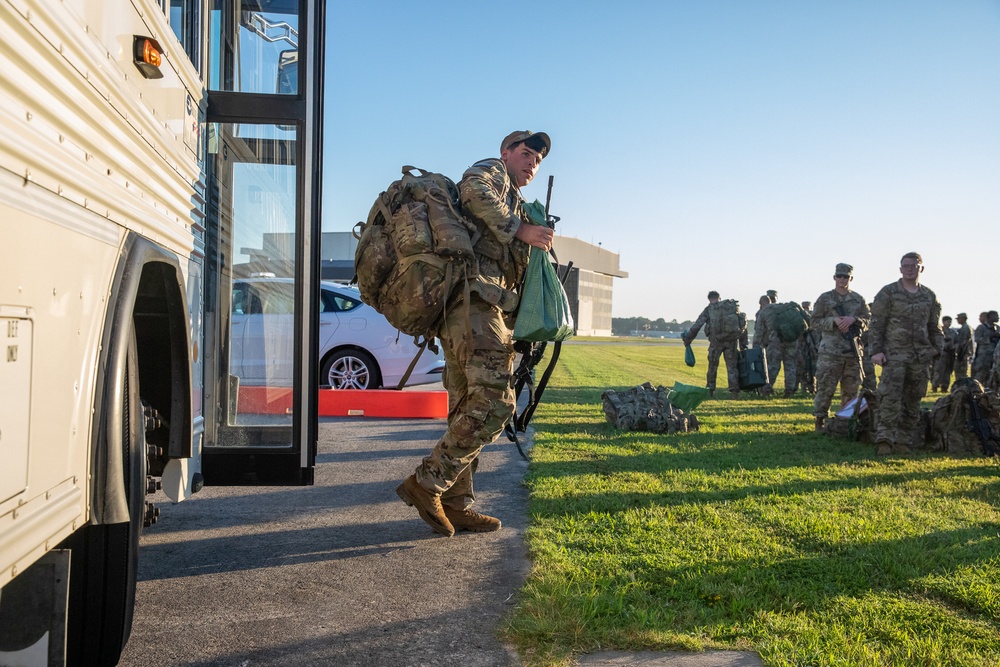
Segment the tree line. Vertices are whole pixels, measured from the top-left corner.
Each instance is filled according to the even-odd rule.
[[[685,331],[693,325],[692,319],[679,322],[675,319],[668,322],[661,318],[653,320],[643,317],[629,317],[627,318],[612,318],[612,334],[618,336],[627,336],[635,332],[656,331],[678,333]]]

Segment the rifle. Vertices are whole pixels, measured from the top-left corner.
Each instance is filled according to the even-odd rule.
[[[850,327],[847,332],[842,333],[843,338],[850,343],[860,363],[863,356],[859,343],[859,339],[861,334],[860,326],[855,322]],[[839,316],[846,317],[849,313],[843,312],[846,304],[840,302],[834,309]]]
[[[524,460],[528,460],[519,440],[517,434],[525,431],[539,402],[561,352],[561,341],[554,342],[551,358],[536,387],[534,380],[534,370],[543,358],[547,343],[543,342],[532,343],[524,341],[516,341],[514,349],[521,354],[521,361],[513,373],[515,402],[515,411],[504,427],[504,432],[508,439],[515,444],[519,453]],[[549,175],[545,207],[546,225],[553,229],[560,218],[549,214],[554,177]],[[523,410],[518,414],[516,404],[526,386],[528,387],[528,400]],[[567,265],[564,274],[560,279],[564,287],[573,267],[571,260]],[[558,259],[553,248],[549,252],[558,265]]]
[[[1000,438],[993,433],[992,427],[988,419],[983,415],[979,401],[982,394],[974,396],[972,391],[968,391],[967,398],[970,409],[970,418],[967,423],[969,430],[977,435],[982,443],[984,456],[992,457],[1000,455]]]

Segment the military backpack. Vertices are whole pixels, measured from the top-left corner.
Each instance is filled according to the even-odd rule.
[[[711,333],[711,337],[721,342],[727,342],[739,339],[746,328],[746,315],[740,311],[738,301],[733,299],[726,299],[710,305],[708,312],[708,325]]]
[[[796,341],[809,327],[809,316],[799,303],[792,302],[774,304],[768,307],[772,310],[775,331],[780,339],[786,343]]]
[[[461,213],[458,186],[445,176],[404,165],[402,178],[392,183],[375,201],[365,222],[359,222],[353,231],[358,243],[355,256],[356,281],[363,301],[385,316],[389,322],[403,333],[428,340],[436,337],[449,300],[463,289],[468,290],[470,283],[479,273],[473,247],[480,233]]]

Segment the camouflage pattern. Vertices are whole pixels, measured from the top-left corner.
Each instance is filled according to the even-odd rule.
[[[985,385],[992,367],[994,351],[1000,338],[1000,328],[994,323],[981,323],[974,332],[975,354],[972,364],[972,377],[976,380]]]
[[[814,400],[814,415],[827,417],[834,393],[839,383],[841,390],[841,404],[857,396],[863,374],[860,354],[860,333],[868,329],[871,317],[866,300],[860,294],[849,290],[843,296],[834,289],[824,293],[816,300],[809,328],[821,332],[816,373],[816,392]],[[851,316],[856,318],[855,324],[857,328],[846,336],[836,327],[835,319],[841,316]],[[857,336],[852,335],[856,330]]]
[[[973,346],[972,333],[971,328],[967,322],[959,325],[955,332],[954,344],[955,354],[954,372],[956,381],[965,378],[969,376],[969,364],[972,357]]]
[[[648,382],[625,391],[606,390],[602,395],[602,405],[606,420],[618,429],[664,433],[686,432],[698,430],[698,421],[695,415],[684,412],[671,404],[668,398],[670,390],[660,386],[655,388]]]
[[[803,333],[796,344],[796,359],[797,381],[796,390],[800,389],[813,396],[816,391],[816,377],[818,357],[818,344],[819,336],[817,332],[810,329]]]
[[[993,364],[985,386],[989,389],[994,390],[1000,390],[1000,343],[994,349]]]
[[[472,294],[468,306],[459,303],[449,308],[439,335],[447,364],[441,381],[448,392],[449,410],[446,432],[416,470],[417,481],[428,491],[441,494],[442,506],[464,510],[474,502],[473,481],[477,458],[482,448],[497,438],[514,410],[515,398],[511,380],[514,356],[511,318],[497,307]]]
[[[459,296],[448,308],[438,334],[441,341],[446,363],[442,381],[449,397],[449,414],[446,432],[416,470],[416,478],[422,487],[441,496],[442,506],[460,510],[467,508],[474,502],[473,479],[480,450],[498,437],[514,410],[515,398],[512,383],[514,354],[512,333],[514,317],[489,301],[488,288],[509,293],[517,289],[527,263],[529,246],[513,236],[525,216],[521,194],[509,176],[505,165],[501,159],[489,159],[477,163],[466,171],[459,185],[463,212],[481,235],[474,247],[479,273],[468,301]]]
[[[944,341],[941,355],[935,361],[933,365],[931,380],[932,390],[938,390],[944,392],[948,392],[951,382],[951,376],[955,366],[956,355],[955,354],[955,342],[957,335],[957,330],[950,327],[943,329]]]
[[[871,334],[870,329],[863,331],[860,339],[860,343],[862,348],[862,358],[861,362],[863,378],[862,385],[865,389],[874,393],[877,387],[877,378],[876,367],[872,361],[871,344]]]
[[[527,219],[523,206],[524,201],[518,189],[509,176],[503,160],[496,158],[477,162],[465,172],[459,185],[462,209],[466,215],[476,226],[482,236],[476,244],[476,254],[479,261],[479,275],[482,280],[508,290],[515,290],[521,279],[528,260],[529,246],[514,236],[523,219]]]
[[[972,410],[969,403],[970,398],[978,403],[981,414],[989,420],[994,433],[1000,433],[1000,395],[991,391],[984,392],[982,386],[974,380],[965,378],[956,381],[949,394],[938,399],[931,410],[931,439],[929,445],[932,450],[943,451],[959,456],[977,456],[983,454],[983,445],[979,436],[968,428],[968,424],[972,417]]]
[[[920,401],[927,393],[929,377],[929,364],[943,347],[943,335],[939,322],[942,309],[933,291],[918,283],[915,293],[907,292],[901,279],[882,288],[876,296],[871,307],[871,346],[873,355],[882,354],[886,356],[877,390],[878,406],[876,413],[876,441],[893,445],[909,446],[917,436],[920,426]]]
[[[359,223],[356,233],[359,239],[355,258],[358,286],[363,301],[382,313],[393,326],[408,335],[430,338],[440,325],[444,307],[451,296],[473,271],[475,261],[469,224],[458,210],[459,189],[446,176],[404,166],[402,178],[391,184],[373,204],[366,223]]]
[[[731,306],[722,301],[708,304],[690,328],[684,340],[689,346],[703,325],[709,340],[708,361],[706,387],[715,390],[720,357],[724,357],[727,368],[728,390],[734,394],[739,392],[738,346],[747,347],[747,335],[745,317],[738,318],[742,330],[737,332],[733,331],[736,327],[721,326],[722,317],[720,313],[724,311],[731,311]],[[715,324],[714,328],[710,326],[714,320]]]
[[[782,340],[778,333],[774,319],[776,312],[772,304],[758,311],[753,342],[754,347],[763,346],[766,352],[770,392],[773,392],[775,381],[780,370],[784,365],[784,386],[786,395],[793,393],[796,385],[796,377],[795,350],[797,341],[786,342]]]

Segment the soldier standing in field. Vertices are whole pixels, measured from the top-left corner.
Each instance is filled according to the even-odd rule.
[[[449,304],[439,334],[446,360],[443,382],[448,392],[449,412],[446,432],[416,470],[397,487],[397,493],[407,505],[414,506],[434,531],[450,537],[457,529],[478,532],[496,531],[502,526],[500,520],[473,511],[473,477],[482,447],[496,439],[513,412],[515,399],[511,381],[514,356],[512,333],[516,300],[505,297],[516,293],[527,264],[529,246],[549,250],[555,233],[548,226],[529,224],[519,188],[529,184],[552,146],[547,134],[520,131],[509,134],[501,143],[500,157],[479,161],[466,171],[459,185],[462,209],[483,237],[474,245],[480,273],[472,285],[468,303]]]
[[[901,258],[899,280],[882,288],[873,300],[871,328],[872,362],[883,367],[877,391],[878,405],[875,415],[876,441],[879,456],[894,453],[908,453],[917,436],[920,423],[920,401],[926,395],[928,387],[928,365],[941,350],[944,338],[939,324],[941,306],[934,292],[919,283],[919,277],[924,268],[920,254],[911,251]]]
[[[971,329],[967,323],[967,314],[963,312],[957,315],[956,319],[959,326],[956,330],[954,343],[955,349],[955,364],[954,369],[955,381],[965,378],[969,376],[969,365],[972,354],[973,345]]]
[[[773,302],[769,296],[766,294],[759,298],[759,308],[755,315],[755,328],[753,340],[753,347],[763,347],[765,351],[765,359],[769,354],[767,347],[766,327],[763,316],[764,312]],[[773,378],[769,378],[769,383],[758,389],[758,392],[763,395],[768,395],[772,394],[772,390]]]
[[[972,377],[985,386],[992,366],[994,352],[1000,337],[1000,328],[997,324],[998,318],[997,311],[989,311],[980,315],[981,324],[975,331],[974,337],[975,345],[975,354],[972,366]]]
[[[795,351],[797,339],[786,341],[781,338],[775,317],[780,306],[770,299],[776,297],[776,291],[773,297],[769,296],[769,304],[758,311],[758,315],[753,342],[754,348],[763,346],[766,351],[767,364],[770,384],[768,394],[772,394],[777,375],[784,367],[784,398],[794,396],[797,376],[795,358]]]
[[[834,274],[835,288],[818,296],[810,323],[810,329],[821,332],[816,373],[817,386],[814,402],[815,430],[821,432],[829,415],[829,409],[838,384],[841,389],[841,405],[857,395],[862,379],[860,334],[868,328],[870,321],[870,312],[864,297],[848,288],[853,278],[853,267],[845,263],[837,263]]]
[[[951,328],[952,318],[944,315],[941,319],[944,339],[942,353],[933,364],[931,387],[932,391],[947,392],[950,386],[951,375],[955,364],[955,342],[957,334],[957,330]]]
[[[740,393],[738,359],[738,350],[747,348],[747,339],[746,316],[739,309],[738,302],[730,299],[721,302],[719,293],[713,290],[708,293],[709,304],[701,313],[684,338],[685,345],[691,344],[701,327],[705,326],[709,342],[707,380],[706,386],[710,396],[714,395],[720,356],[724,356],[727,368],[728,388],[733,398],[738,398]]]
[[[799,338],[796,348],[796,358],[797,378],[796,391],[800,386],[808,395],[814,395],[816,390],[816,371],[819,337],[818,333],[809,327]],[[811,301],[802,301],[801,306],[811,319],[813,311]]]

